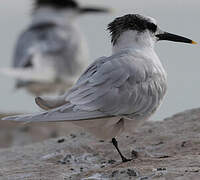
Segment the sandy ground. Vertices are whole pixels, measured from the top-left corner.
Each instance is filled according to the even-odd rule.
[[[76,129],[78,128],[73,125],[68,123],[61,122],[57,123],[20,123],[4,121],[0,121],[0,148],[6,148],[14,146],[22,146],[27,145],[32,143],[41,142],[45,140],[50,138],[54,138],[62,136],[66,136],[72,134],[72,136],[74,131],[84,131],[81,129]],[[7,116],[7,114],[0,113],[0,118]]]
[[[0,126],[1,147],[10,147],[0,149],[0,179],[11,179],[44,180],[48,179],[67,180],[109,180],[107,179],[120,180],[132,179],[141,180],[151,179],[168,180],[200,180],[200,109],[195,109],[180,113],[161,122],[146,122],[138,131],[133,134],[122,135],[119,139],[119,144],[124,154],[128,157],[133,157],[132,161],[125,163],[121,163],[118,155],[110,142],[103,142],[84,132],[77,129],[71,129],[72,133],[66,128],[66,124],[31,124],[23,126],[11,123],[7,123]],[[138,152],[138,157],[134,156],[133,150]],[[54,137],[62,135],[64,137],[50,138]],[[5,138],[3,141],[3,135]]]

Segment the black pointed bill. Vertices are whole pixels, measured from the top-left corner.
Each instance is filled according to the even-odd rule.
[[[111,12],[111,10],[106,8],[91,7],[87,7],[83,8],[80,8],[80,12],[81,14],[90,13],[107,13]]]
[[[165,40],[177,42],[188,43],[193,44],[197,44],[196,42],[190,39],[177,35],[166,32],[165,32],[161,34],[157,34],[156,36],[158,39],[159,40]]]

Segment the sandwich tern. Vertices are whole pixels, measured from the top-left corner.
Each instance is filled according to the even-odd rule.
[[[63,93],[74,83],[87,67],[89,63],[88,50],[86,41],[76,21],[78,16],[91,13],[104,13],[109,12],[109,9],[97,7],[81,7],[75,0],[35,0],[33,11],[32,20],[29,26],[20,36],[17,42],[13,60],[13,64],[12,68],[4,68],[0,71],[17,79],[16,88],[26,88],[28,91],[37,96],[44,94],[58,92]]]
[[[67,92],[55,101],[47,100],[37,97],[36,102],[40,107],[46,111],[34,114],[16,116],[4,118],[4,120],[9,120],[29,122],[35,122],[68,121],[84,128],[98,137],[102,139],[112,139],[113,144],[119,153],[123,162],[131,160],[123,156],[118,147],[118,143],[115,137],[120,135],[123,131],[128,132],[136,129],[138,125],[148,119],[159,107],[165,95],[167,88],[167,80],[166,73],[153,47],[157,41],[164,40],[194,44],[197,43],[189,39],[163,31],[157,24],[155,19],[137,14],[129,14],[117,18],[107,26],[111,34],[111,40],[113,47],[113,51],[111,57],[102,57],[93,62],[85,71],[73,87]]]

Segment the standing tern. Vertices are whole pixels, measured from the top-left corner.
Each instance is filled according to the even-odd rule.
[[[89,61],[87,45],[85,39],[80,30],[76,21],[77,17],[84,14],[95,13],[105,13],[110,11],[106,8],[88,7],[81,7],[75,0],[35,0],[31,24],[29,26],[20,36],[16,45],[13,62],[13,68],[2,68],[2,72],[17,79],[16,88],[24,87],[36,96],[44,94],[44,93],[65,92],[67,88],[71,87],[83,71],[87,68]]]
[[[123,162],[131,160],[123,156],[118,147],[116,136],[125,131],[126,132],[137,129],[138,125],[148,119],[157,110],[165,95],[167,87],[166,73],[159,59],[154,50],[154,46],[157,41],[165,40],[195,44],[195,42],[187,38],[165,32],[161,30],[154,19],[136,14],[130,14],[117,18],[107,26],[111,34],[113,49],[113,54],[109,57],[102,57],[98,59],[87,68],[73,87],[56,101],[46,100],[39,97],[36,100],[37,104],[46,111],[40,113],[27,115],[22,115],[4,118],[4,120],[9,120],[31,122],[41,122],[68,121],[84,128],[98,137],[104,139],[112,138],[112,142],[119,153]]]

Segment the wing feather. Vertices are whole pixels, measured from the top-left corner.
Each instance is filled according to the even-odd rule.
[[[77,121],[82,120],[116,116],[145,114],[146,113],[152,113],[159,104],[165,93],[166,87],[165,81],[161,87],[163,79],[152,71],[153,68],[148,69],[146,63],[146,59],[141,57],[134,57],[134,54],[126,55],[130,52],[121,52],[121,54],[115,55],[108,58],[104,57],[97,60],[89,66],[71,90],[65,94],[65,98],[66,104],[46,112],[41,113],[37,115],[32,115],[16,117],[9,119],[20,121]]]

